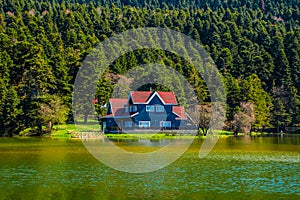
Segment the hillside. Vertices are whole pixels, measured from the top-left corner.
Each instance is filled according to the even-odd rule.
[[[217,0],[200,0],[196,1],[178,0],[169,1],[165,0],[115,0],[100,1],[94,0],[45,1],[5,0],[0,3],[0,135],[10,136],[28,128],[38,128],[41,132],[41,127],[47,120],[40,108],[54,109],[49,106],[55,100],[57,108],[64,111],[60,116],[68,115],[68,122],[72,120],[71,109],[73,85],[76,75],[83,61],[92,49],[100,42],[123,31],[141,27],[159,27],[168,28],[184,33],[203,45],[215,62],[222,75],[226,85],[227,99],[227,117],[228,123],[234,119],[234,115],[240,111],[240,103],[245,102],[252,102],[255,107],[256,120],[253,128],[291,126],[300,124],[300,4],[298,0],[229,0],[225,1]],[[98,112],[103,114],[103,109],[99,106],[105,104],[110,96],[118,77],[134,67],[142,64],[158,62],[172,67],[185,76],[194,88],[200,103],[207,103],[210,99],[209,93],[203,80],[190,63],[171,53],[160,50],[142,49],[122,56],[112,64],[99,82],[96,98],[99,100]],[[149,85],[140,89],[170,90],[170,88],[154,85]],[[59,123],[67,119],[63,117],[53,123]]]

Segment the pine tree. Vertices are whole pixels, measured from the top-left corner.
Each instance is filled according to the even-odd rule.
[[[261,80],[259,78],[256,74],[253,74],[241,82],[241,89],[242,101],[246,102],[250,102],[254,104],[255,120],[253,126],[254,128],[269,127],[270,125],[270,110],[272,106],[271,98],[269,94],[263,89]]]
[[[277,128],[277,132],[280,132],[283,128],[283,127],[288,125],[291,121],[290,115],[287,113],[284,105],[281,99],[279,98],[275,98],[273,102],[273,105],[271,119],[271,123]]]
[[[241,100],[240,87],[237,80],[228,73],[225,73],[224,78],[225,88],[226,92],[227,106],[227,120],[230,121],[233,119],[234,115],[239,108],[240,102]]]
[[[0,97],[1,95],[0,102],[0,136],[11,136],[16,133],[20,128],[17,119],[19,112],[19,99],[16,92],[14,86],[10,85],[10,80],[9,71],[13,64],[12,60],[11,60],[9,55],[4,51],[0,53]]]
[[[275,67],[274,68],[274,76],[275,84],[278,86],[285,85],[283,86],[288,86],[288,87],[292,85],[291,75],[291,71],[288,60],[285,53],[283,49],[280,49],[280,50],[274,60]]]

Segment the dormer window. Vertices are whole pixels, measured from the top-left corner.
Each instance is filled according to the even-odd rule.
[[[146,107],[146,111],[149,112],[154,112],[154,105],[147,105]]]

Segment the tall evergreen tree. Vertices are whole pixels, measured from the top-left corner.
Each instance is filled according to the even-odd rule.
[[[270,125],[270,110],[272,107],[271,96],[263,89],[261,80],[259,78],[255,73],[244,80],[242,81],[241,85],[241,89],[242,101],[246,102],[250,102],[254,104],[255,120],[253,126],[254,128],[269,127]]]

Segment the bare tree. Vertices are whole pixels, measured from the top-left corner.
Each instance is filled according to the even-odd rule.
[[[234,132],[234,135],[237,136],[238,132],[241,132],[245,134],[251,132],[252,126],[252,125],[255,121],[255,107],[253,103],[249,102],[242,102],[240,105],[240,111],[235,114],[232,123],[232,128]]]
[[[193,112],[191,115],[194,120],[195,118],[194,123],[197,125],[199,129],[199,135],[201,132],[201,134],[205,135],[209,132],[207,131],[213,131],[214,128],[212,127],[220,127],[219,125],[223,124],[224,120],[224,116],[221,114],[225,112],[225,108],[222,104],[218,102],[214,102],[212,107],[212,103],[207,103],[198,105],[197,108],[197,112]],[[213,116],[213,112],[216,113],[220,113],[220,115],[218,114],[214,114]]]
[[[198,123],[200,131],[201,129],[202,134],[206,135],[208,131],[210,123],[212,112],[211,104],[200,104],[201,105],[198,105],[199,117],[199,121]]]

